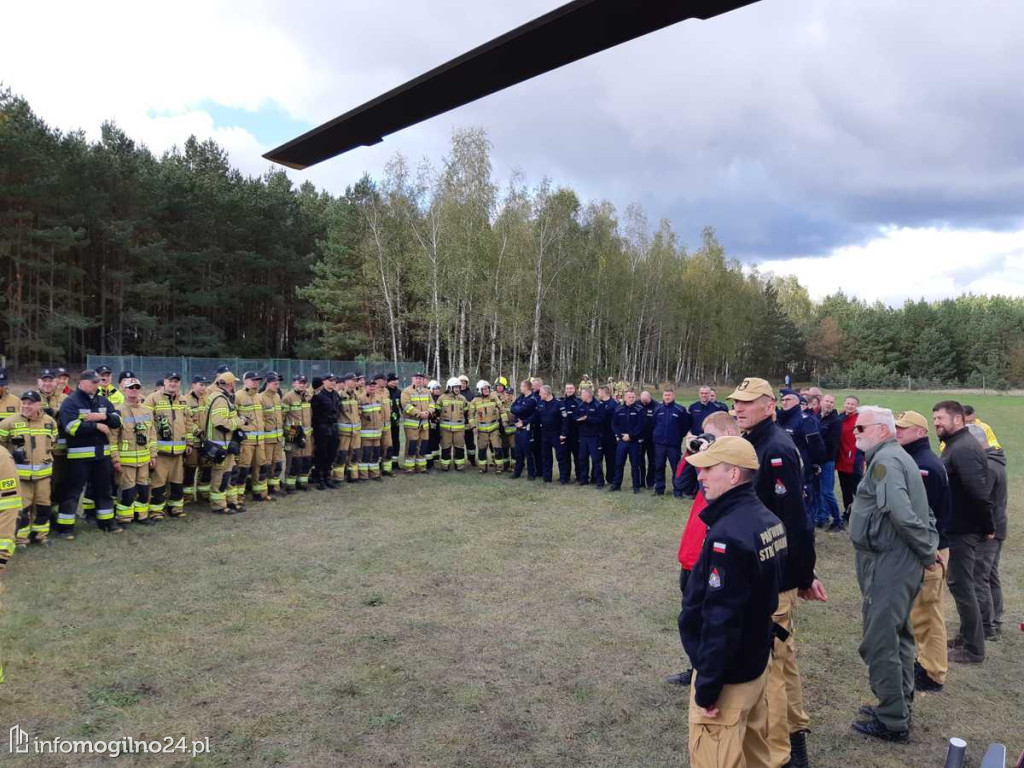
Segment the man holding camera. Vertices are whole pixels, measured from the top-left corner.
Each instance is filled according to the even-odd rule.
[[[184,494],[186,503],[195,502],[198,498],[208,499],[210,469],[209,464],[201,460],[200,444],[202,439],[202,433],[198,426],[201,418],[200,413],[204,408],[206,391],[209,384],[208,379],[202,375],[196,375],[192,377],[190,391],[185,396],[188,414],[188,422],[190,426],[189,443],[192,449],[186,456],[184,462]]]
[[[22,507],[16,533],[16,542],[19,547],[25,547],[32,539],[41,544],[47,544],[50,527],[51,485],[52,467],[52,451],[57,439],[57,422],[43,411],[41,394],[31,389],[21,395],[21,414],[0,420],[0,443],[10,450],[16,466],[21,486]]]
[[[180,394],[181,374],[172,371],[164,377],[162,387],[148,396],[144,402],[152,410],[157,449],[155,462],[151,474],[150,517],[156,521],[164,518],[165,509],[168,516],[176,518],[184,516],[184,458],[191,450],[188,441],[192,428],[189,422],[189,407]]]
[[[300,374],[293,378],[293,387],[282,399],[282,406],[287,464],[287,473],[285,481],[285,492],[290,493],[297,490],[308,491],[310,471],[312,466],[312,415],[307,378]]]
[[[214,513],[231,514],[245,510],[238,506],[238,491],[233,481],[236,456],[240,453],[241,447],[238,433],[243,425],[235,405],[234,390],[237,379],[229,370],[217,374],[214,387],[209,390],[200,425],[203,435],[202,448],[203,458],[211,463],[211,478],[210,499],[211,509]]]

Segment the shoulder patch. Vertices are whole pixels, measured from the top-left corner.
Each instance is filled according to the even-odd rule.
[[[723,554],[727,552],[727,547],[725,543],[719,542],[714,542],[712,548],[715,553]]]
[[[781,479],[777,479],[775,483],[774,491],[776,495],[781,496],[787,495],[788,491],[785,485]]]
[[[781,457],[772,457],[770,461],[771,466],[775,468],[779,468],[783,466],[783,461]]]
[[[929,471],[926,469],[921,468],[919,471],[922,476],[927,477],[929,476]]]
[[[886,468],[883,464],[879,463],[872,468],[872,472],[871,472],[873,480],[879,481],[883,480],[886,476],[887,472]]]
[[[712,589],[720,589],[722,586],[722,573],[718,567],[714,567],[709,575],[708,586]]]

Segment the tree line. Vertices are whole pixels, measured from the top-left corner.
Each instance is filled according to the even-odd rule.
[[[158,158],[111,123],[103,125],[97,141],[46,125],[25,100],[6,90],[0,94],[0,311],[4,330],[3,352],[13,366],[81,361],[88,353],[106,354],[344,358],[362,355],[375,360],[421,360],[439,380],[454,372],[514,379],[537,372],[561,381],[587,374],[647,383],[733,380],[751,371],[771,377],[840,378],[855,386],[888,385],[908,374],[950,384],[984,378],[990,387],[1024,380],[1024,301],[973,296],[894,309],[837,294],[815,304],[796,279],[763,274],[729,257],[709,227],[689,250],[666,219],[654,224],[638,204],[620,211],[607,201],[582,201],[574,190],[543,179],[532,183],[517,172],[501,183],[494,178],[488,136],[479,128],[455,130],[445,158],[414,164],[397,154],[377,179],[364,176],[338,196],[292,181],[279,169],[254,178],[232,168],[222,147],[192,138]]]

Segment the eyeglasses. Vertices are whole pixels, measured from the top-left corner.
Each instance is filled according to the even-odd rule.
[[[141,385],[130,385],[126,388],[128,389],[135,390],[141,389]]]
[[[857,433],[863,433],[866,429],[870,427],[877,426],[874,422],[869,424],[862,424],[864,425],[859,424],[854,426],[854,431]]]

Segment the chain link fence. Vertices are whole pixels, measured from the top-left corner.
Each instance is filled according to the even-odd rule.
[[[89,354],[86,367],[94,369],[103,364],[112,368],[115,383],[120,371],[133,371],[145,387],[150,387],[170,372],[180,373],[186,386],[194,375],[205,375],[212,381],[217,368],[226,365],[237,376],[241,377],[245,371],[256,371],[263,374],[273,370],[281,376],[286,386],[292,381],[293,376],[302,374],[309,378],[320,377],[329,372],[338,375],[349,372],[368,376],[380,373],[396,372],[403,387],[410,383],[412,375],[424,367],[422,363],[405,361],[399,362],[397,368],[393,362],[358,360],[339,361],[335,360],[246,358],[164,357],[95,355]]]

